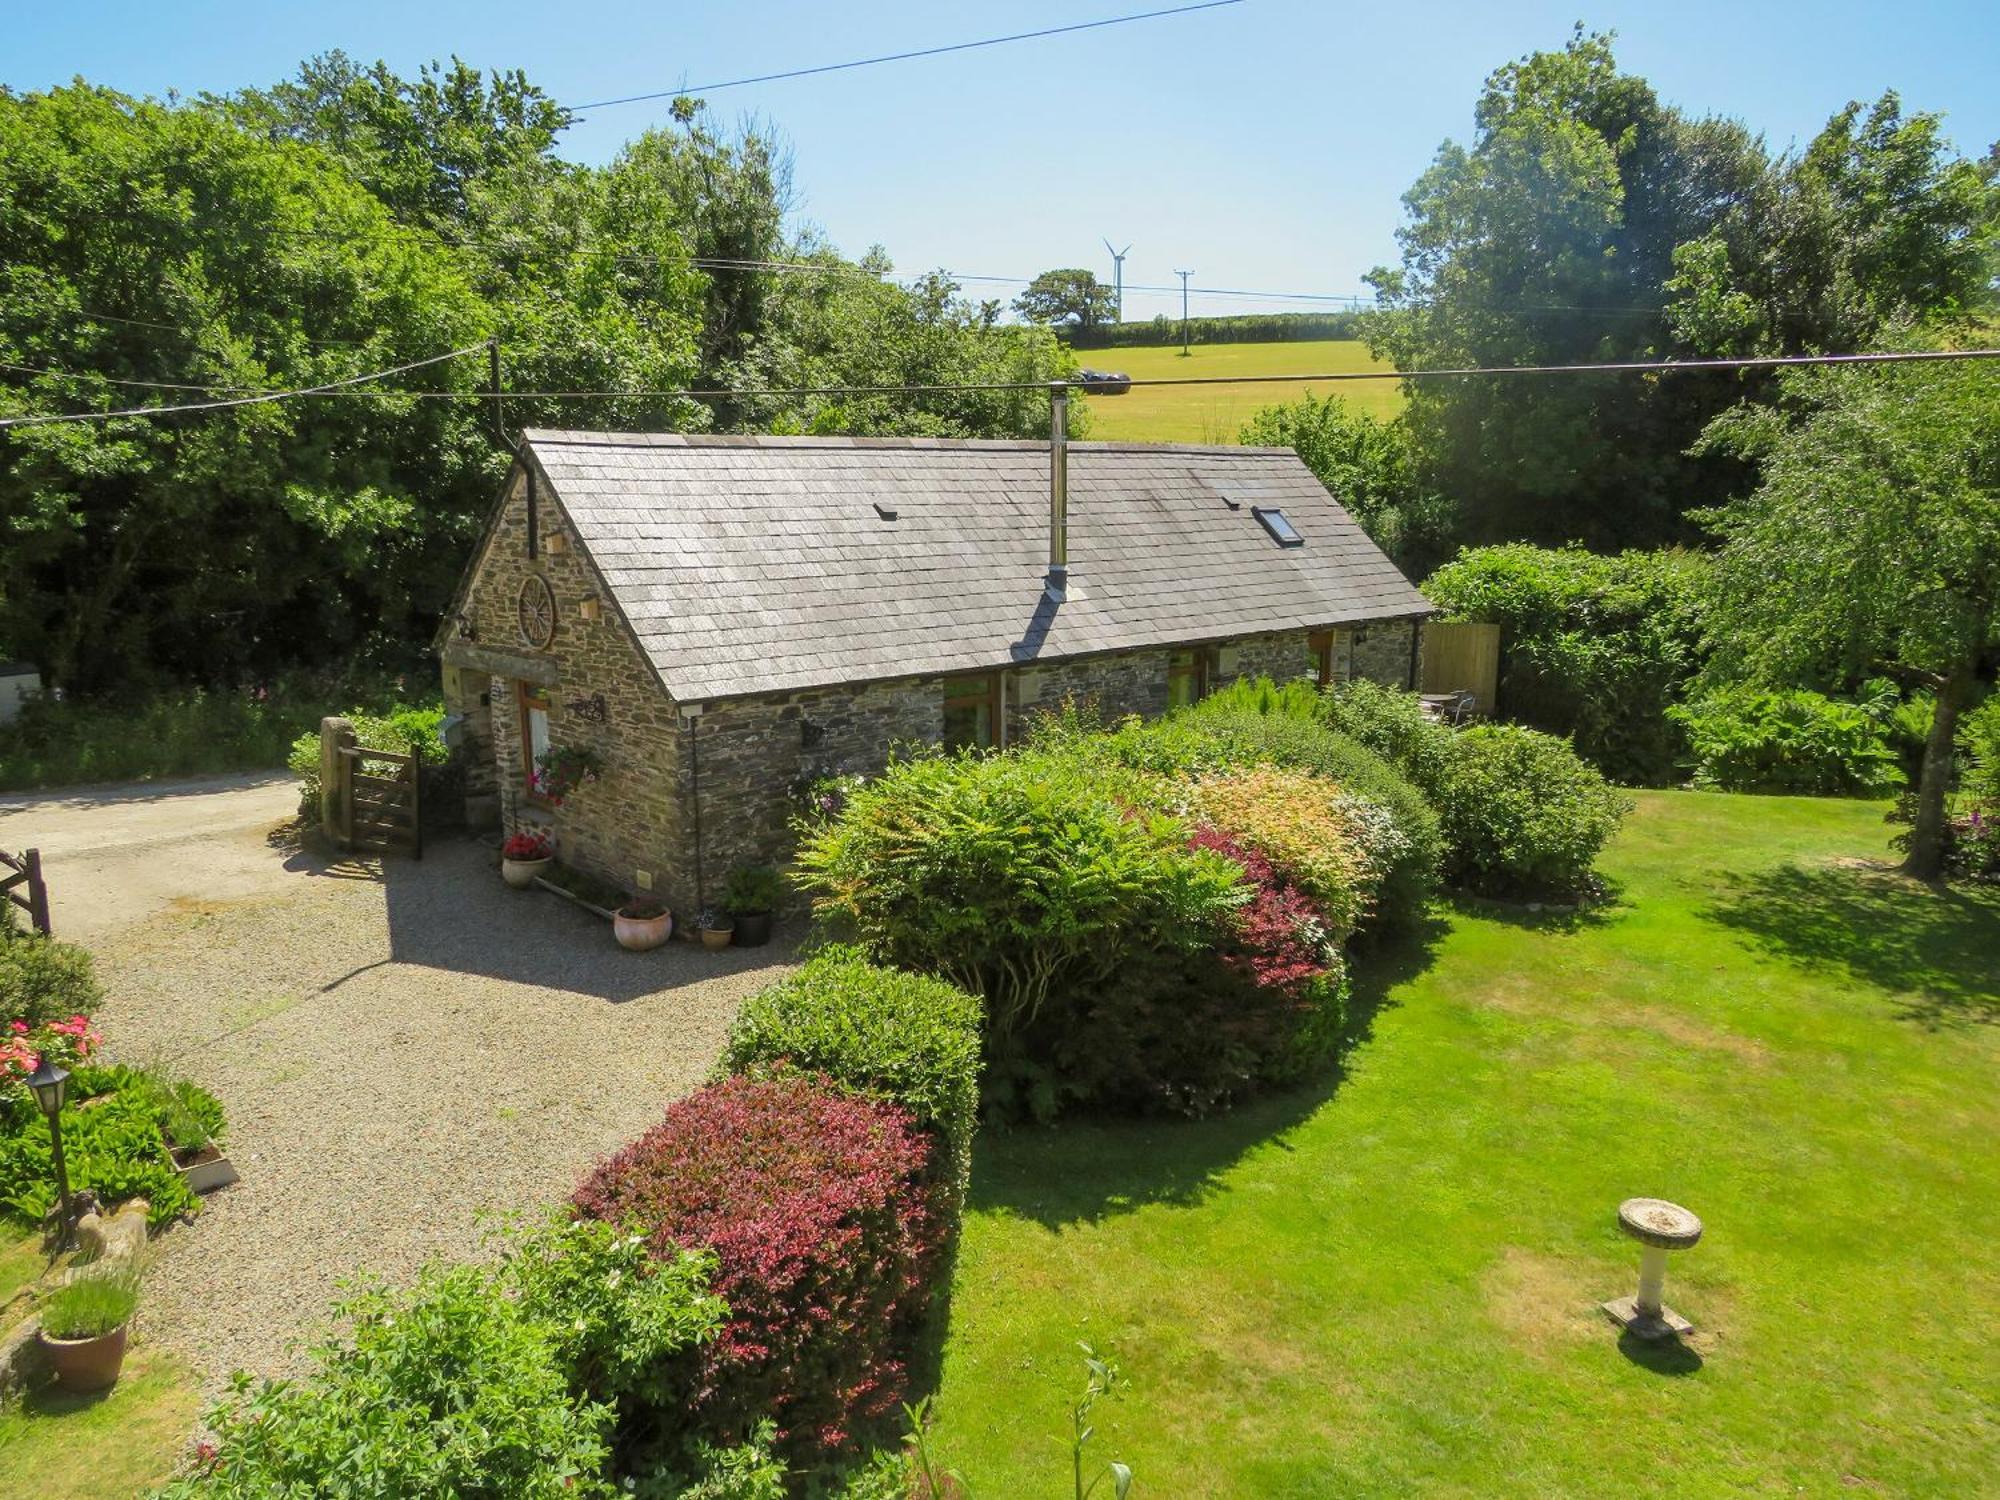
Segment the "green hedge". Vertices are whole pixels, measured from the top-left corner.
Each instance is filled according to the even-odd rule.
[[[12,903],[0,903],[6,909],[0,915],[0,1027],[19,1019],[32,1029],[45,1023],[94,1013],[103,998],[90,953],[80,946],[34,934],[12,926]]]
[[[901,1105],[940,1140],[939,1160],[950,1168],[955,1210],[962,1204],[978,1113],[982,1012],[979,1000],[945,981],[871,964],[859,948],[840,946],[821,950],[794,974],[759,993],[740,1008],[717,1072],[767,1076],[784,1065],[825,1075],[837,1085]]]
[[[1326,720],[1394,763],[1438,810],[1445,844],[1445,876],[1454,885],[1487,893],[1569,893],[1586,887],[1596,856],[1618,827],[1624,811],[1624,799],[1562,739],[1514,725],[1484,725],[1457,732],[1424,716],[1418,697],[1358,681],[1337,686],[1317,700]]]
[[[380,714],[354,708],[336,716],[345,717],[354,725],[359,744],[373,748],[418,753],[428,767],[441,763],[446,755],[439,731],[445,714],[441,702],[405,705]],[[307,822],[316,824],[319,816],[320,780],[320,734],[317,726],[296,738],[291,745],[286,764],[298,781],[301,801],[300,814]]]
[[[1456,885],[1487,894],[1570,894],[1586,889],[1596,857],[1621,824],[1626,800],[1561,739],[1516,725],[1479,725],[1454,735],[1447,773],[1436,799],[1451,852],[1447,873]]]
[[[1492,622],[1503,627],[1498,713],[1509,720],[1573,739],[1576,750],[1614,780],[1661,786],[1676,780],[1683,753],[1682,738],[1666,710],[1680,699],[1702,660],[1701,609],[1706,566],[1702,556],[1677,549],[1603,556],[1575,547],[1551,549],[1513,544],[1466,550],[1425,579],[1424,592],[1454,620]]]
[[[362,674],[352,678],[300,673],[264,685],[222,689],[191,687],[101,701],[43,696],[28,700],[16,722],[0,728],[0,791],[17,789],[280,768],[298,737],[342,703],[358,703],[368,713],[392,712],[402,699],[399,681]]]

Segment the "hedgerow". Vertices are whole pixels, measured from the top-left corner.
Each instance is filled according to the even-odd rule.
[[[1465,550],[1425,579],[1425,593],[1454,619],[1494,623],[1503,627],[1498,709],[1508,720],[1570,738],[1579,754],[1617,781],[1659,785],[1675,780],[1684,746],[1668,712],[1702,664],[1702,610],[1706,563],[1700,554],[1674,549],[1602,555],[1578,547],[1550,548],[1510,544]]]
[[[903,1108],[838,1092],[822,1077],[792,1073],[767,1078],[729,1077],[671,1105],[661,1123],[600,1165],[573,1194],[577,1211],[613,1224],[635,1224],[662,1257],[698,1246],[715,1255],[714,1289],[729,1309],[719,1337],[705,1347],[684,1407],[699,1436],[733,1442],[769,1416],[783,1450],[794,1457],[822,1457],[844,1449],[859,1431],[895,1412],[905,1392],[905,1362],[915,1328],[928,1307],[948,1225],[930,1160],[935,1145]]]
[[[787,1068],[823,1075],[835,1084],[900,1106],[940,1142],[934,1164],[951,1183],[951,1212],[955,1216],[963,1198],[978,1115],[982,1012],[979,1001],[946,981],[873,965],[857,947],[839,946],[822,950],[792,975],[756,995],[740,1009],[725,1046],[718,1073],[766,1077]]]

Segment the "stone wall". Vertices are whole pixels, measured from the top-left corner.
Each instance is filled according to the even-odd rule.
[[[676,710],[576,544],[544,485],[538,502],[539,556],[527,558],[525,486],[517,476],[463,605],[473,638],[458,633],[445,647],[447,707],[469,716],[480,710],[502,825],[508,831],[545,826],[554,832],[561,861],[631,891],[648,875],[662,900],[692,881],[684,875],[684,809],[678,782],[683,730]],[[523,680],[534,682],[548,700],[550,743],[591,747],[603,760],[603,774],[554,807],[529,796],[518,693]],[[556,602],[556,631],[545,651],[524,642],[516,613],[520,587],[531,573],[547,579]],[[586,618],[586,601],[595,601],[596,618]]]
[[[598,581],[544,487],[539,506],[540,556],[527,558],[525,487],[517,477],[463,604],[471,638],[455,624],[444,648],[446,708],[464,719],[471,803],[495,804],[503,828],[548,827],[563,862],[628,890],[648,889],[684,916],[718,897],[732,869],[783,862],[791,850],[790,820],[799,791],[821,775],[877,772],[898,743],[934,743],[941,737],[946,679],[937,676],[716,703],[686,716],[674,705]],[[1092,701],[1106,718],[1157,715],[1167,707],[1170,649],[1147,649],[1006,671],[1002,719],[1010,743],[1021,735],[1031,714],[1071,698]],[[549,702],[551,744],[591,746],[605,763],[602,776],[553,807],[528,795],[518,692],[526,680]],[[1285,632],[1206,647],[1210,688],[1262,674],[1281,681],[1314,672],[1306,633]],[[1355,672],[1399,686],[1408,680],[1411,625],[1396,621],[1354,630]],[[518,591],[531,573],[547,579],[558,608],[555,636],[543,651],[526,645],[517,620]],[[586,618],[585,601],[597,601],[596,618]]]
[[[1353,643],[1353,675],[1391,687],[1407,690],[1413,688],[1412,669],[1412,646],[1417,626],[1415,621],[1400,620],[1355,627]]]

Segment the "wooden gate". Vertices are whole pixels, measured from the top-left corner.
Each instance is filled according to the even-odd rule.
[[[47,888],[42,872],[39,851],[31,847],[18,857],[0,850],[0,897],[26,911],[33,929],[45,936],[51,933]]]
[[[382,852],[406,847],[417,860],[422,858],[421,795],[422,758],[414,744],[406,753],[359,745],[353,726],[344,719],[329,718],[321,725],[322,824],[343,847]]]
[[[1492,716],[1496,705],[1501,626],[1493,623],[1427,623],[1422,628],[1420,691],[1425,694],[1468,693],[1474,696],[1474,711],[1483,716]]]

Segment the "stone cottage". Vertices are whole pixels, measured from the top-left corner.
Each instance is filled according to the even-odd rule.
[[[797,792],[819,775],[878,769],[898,741],[1004,747],[1037,707],[1088,697],[1108,715],[1158,713],[1244,674],[1411,683],[1425,601],[1289,449],[1087,443],[654,435],[530,430],[438,637],[447,707],[468,767],[475,822],[549,826],[566,863],[689,912],[714,895],[732,867],[782,859]],[[592,748],[602,774],[554,806],[536,791],[534,760],[551,746]]]

